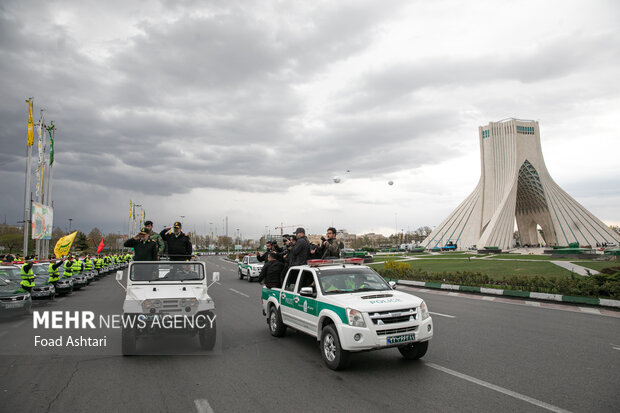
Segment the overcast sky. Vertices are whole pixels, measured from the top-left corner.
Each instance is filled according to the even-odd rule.
[[[99,1],[61,1],[3,0],[0,4],[0,212],[10,225],[23,218],[27,97],[34,96],[36,120],[42,107],[57,126],[53,195],[55,226],[77,228],[88,233],[95,226],[106,232],[127,232],[129,200],[142,204],[157,229],[184,216],[184,230],[222,233],[224,219],[228,215],[230,235],[239,228],[244,237],[257,237],[281,224],[307,227],[309,233],[321,233],[330,225],[355,233],[407,231],[424,225],[437,226],[474,188],[480,176],[478,126],[510,117],[539,120],[544,157],[551,175],[562,188],[607,224],[620,224],[620,142],[617,122],[620,115],[620,4],[616,1],[320,1]]]

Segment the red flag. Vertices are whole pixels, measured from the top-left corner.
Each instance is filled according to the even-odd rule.
[[[101,238],[101,240],[98,246],[97,250],[97,254],[99,254],[103,249],[105,245],[103,241],[103,238]]]

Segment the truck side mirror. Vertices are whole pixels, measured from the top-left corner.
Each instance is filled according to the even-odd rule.
[[[394,289],[392,290],[396,289],[396,285],[397,285],[395,281],[389,281],[389,286],[390,284],[391,289]]]
[[[312,288],[313,287],[302,287],[300,290],[300,295],[303,296],[315,297],[315,294]]]
[[[116,279],[117,281],[121,281],[123,277],[123,271],[117,271],[116,274]]]
[[[214,284],[215,282],[219,282],[220,280],[220,272],[213,272],[213,280]]]

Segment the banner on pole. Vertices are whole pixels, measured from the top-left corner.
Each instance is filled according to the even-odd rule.
[[[74,232],[70,234],[59,239],[54,249],[54,253],[56,258],[60,258],[69,254],[72,244],[76,236],[77,232],[78,231],[74,231]]]
[[[53,131],[54,127],[53,121],[51,125],[47,128],[50,139],[50,156],[49,165],[52,166],[54,161],[54,139],[52,131]]]
[[[34,138],[33,117],[32,113],[33,111],[33,103],[31,99],[27,99],[26,102],[28,104],[29,114],[28,119],[27,140],[27,146],[32,146],[34,143]]]
[[[53,208],[36,202],[32,202],[32,239],[44,239],[49,240],[51,239],[53,224]]]

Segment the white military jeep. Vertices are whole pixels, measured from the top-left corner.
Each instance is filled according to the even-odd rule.
[[[181,261],[139,261],[130,263],[127,269],[128,278],[126,289],[121,282],[124,271],[117,271],[116,279],[127,292],[123,305],[123,319],[132,321],[124,324],[122,332],[122,355],[131,355],[136,353],[136,342],[138,338],[166,334],[183,334],[198,335],[200,345],[203,350],[212,350],[216,340],[215,304],[207,290],[221,278],[219,272],[214,272],[212,284],[208,285],[205,263],[200,261],[185,262]]]
[[[247,277],[248,282],[252,282],[253,278],[258,278],[263,267],[263,263],[259,261],[256,255],[246,255],[241,261],[237,263],[238,267],[238,271],[239,279],[244,279],[242,278]]]
[[[388,283],[372,269],[359,263],[364,260],[356,258],[327,262],[323,260],[309,261],[309,265],[291,267],[287,273],[282,288],[262,288],[263,315],[267,316],[267,323],[272,336],[284,337],[287,327],[312,335],[319,341],[322,358],[329,368],[337,370],[347,366],[350,352],[396,347],[406,359],[418,359],[426,354],[429,341],[433,336],[432,318],[424,301],[419,297],[394,290],[395,282]]]

